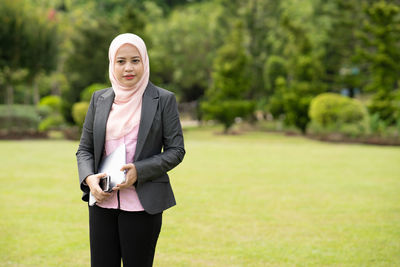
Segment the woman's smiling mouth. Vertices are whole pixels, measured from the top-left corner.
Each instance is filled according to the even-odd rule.
[[[130,80],[134,78],[136,76],[134,75],[124,75],[123,77],[128,80]]]

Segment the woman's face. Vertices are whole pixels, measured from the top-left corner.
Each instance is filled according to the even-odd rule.
[[[117,79],[122,85],[127,87],[131,87],[137,84],[137,83],[141,78],[143,74],[144,70],[143,64],[138,50],[135,46],[128,44],[123,44],[117,51],[114,64],[114,72]]]

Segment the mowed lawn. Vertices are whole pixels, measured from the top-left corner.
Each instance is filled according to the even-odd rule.
[[[208,129],[185,130],[185,142],[187,153],[183,163],[170,173],[178,205],[164,212],[162,231],[158,242],[154,266],[356,266],[400,266],[400,148],[394,147],[322,143],[299,137],[287,137],[277,134],[255,132],[232,136],[217,135]],[[80,200],[81,195],[78,183],[75,155],[78,143],[69,141],[0,141],[0,266],[89,266],[88,217],[86,204]]]

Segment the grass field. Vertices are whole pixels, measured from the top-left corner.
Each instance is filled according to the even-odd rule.
[[[400,266],[400,148],[322,143],[298,137],[287,137],[276,134],[262,133],[248,133],[238,136],[215,135],[208,129],[192,129],[184,132],[187,153],[183,163],[171,172],[172,182],[178,205],[164,213],[162,231],[159,239],[154,266],[370,266]],[[0,266],[89,266],[88,221],[87,206],[80,200],[75,155],[78,143],[69,141],[0,141]]]

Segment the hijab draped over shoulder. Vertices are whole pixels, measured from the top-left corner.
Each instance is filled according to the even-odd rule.
[[[149,67],[149,60],[145,43],[139,36],[130,33],[126,33],[117,36],[111,43],[109,49],[109,76],[115,96],[110,112],[107,123],[106,132],[106,140],[118,139],[126,135],[139,125],[141,116],[142,97],[149,81],[150,68]],[[129,44],[134,46],[138,49],[143,67],[143,74],[140,80],[133,87],[126,87],[119,82],[114,72],[114,66],[118,49],[125,44]]]

